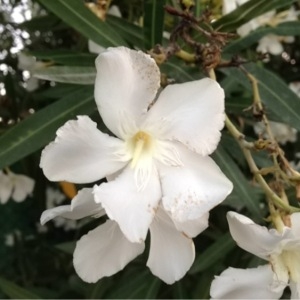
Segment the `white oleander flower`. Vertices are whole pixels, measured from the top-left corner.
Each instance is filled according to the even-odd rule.
[[[178,231],[175,225],[163,209],[159,207],[150,226],[151,242],[149,256],[147,264],[152,273],[170,285],[183,277],[190,268],[194,260],[195,254],[194,245],[191,238],[195,236],[208,227],[208,214],[198,220],[186,223],[182,225],[182,232]],[[82,237],[77,243],[74,255],[74,266],[77,273],[84,281],[91,282],[95,282],[103,277],[112,275],[123,269],[128,263],[143,252],[145,247],[144,242],[138,243],[132,243],[126,238],[115,221],[111,220],[107,220],[106,222]],[[79,219],[88,216],[101,217],[106,213],[100,204],[95,203],[91,188],[83,188],[72,201],[70,205],[61,206],[44,211],[41,217],[41,223],[44,224],[50,220],[58,216],[73,220]]]
[[[278,122],[270,121],[269,122],[270,128],[274,136],[278,143],[284,145],[288,142],[296,142],[297,138],[297,130],[286,124]],[[265,126],[262,122],[258,122],[254,124],[254,130],[257,135],[262,135],[262,137],[266,139],[270,137],[268,135],[265,130]]]
[[[27,176],[23,175],[16,174],[10,171],[7,171],[7,174],[0,170],[0,204],[4,204],[11,198],[16,202],[21,202],[25,200],[27,196],[31,194],[33,190],[35,182],[33,179]]]
[[[148,54],[121,47],[109,48],[96,59],[97,75],[95,85],[95,99],[102,118],[106,126],[118,137],[113,137],[99,131],[96,124],[87,116],[79,116],[77,120],[69,121],[57,131],[57,138],[43,150],[40,165],[46,177],[54,181],[64,181],[76,183],[90,183],[113,175],[114,179],[109,182],[94,186],[93,191],[96,202],[102,205],[110,219],[116,221],[127,238],[132,242],[140,242],[145,240],[150,225],[161,202],[163,207],[180,230],[184,223],[201,219],[215,206],[224,200],[232,189],[232,184],[208,155],[214,151],[220,139],[220,131],[224,124],[224,92],[216,82],[208,78],[186,83],[169,85],[159,95],[157,101],[153,104],[160,82],[160,72],[155,62]]]
[[[269,262],[269,265],[260,266],[256,268],[248,269],[240,269],[230,268],[226,270],[214,279],[212,283],[210,292],[213,299],[279,299],[283,293],[284,289],[289,286],[291,290],[291,299],[299,299],[300,295],[300,213],[295,213],[290,216],[291,223],[291,227],[284,227],[282,232],[272,229],[268,230],[266,227],[258,225],[248,218],[235,212],[229,212],[227,215],[230,231],[233,238],[240,247],[245,250]]]

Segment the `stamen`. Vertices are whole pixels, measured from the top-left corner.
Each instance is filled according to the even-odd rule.
[[[148,151],[151,143],[151,137],[146,133],[142,131],[138,131],[133,138],[133,148],[134,148],[131,165],[132,168],[136,167],[137,164],[139,160],[146,150],[147,151]]]

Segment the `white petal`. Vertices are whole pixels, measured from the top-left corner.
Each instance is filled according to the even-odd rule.
[[[182,142],[190,149],[202,155],[207,155],[213,152],[216,148],[221,136],[220,131],[223,127],[225,118],[224,111],[224,92],[217,82],[210,79],[207,78],[196,81],[188,82],[180,84],[173,84],[166,87],[161,93],[157,101],[149,111],[146,122],[148,124],[163,124],[162,135],[164,139],[175,140]]]
[[[250,269],[243,269],[229,268],[222,272],[220,276],[216,276],[212,282],[210,292],[212,299],[279,299],[281,296],[286,285],[282,285],[279,291],[272,291],[273,273],[271,267],[268,265],[263,265],[256,268]]]
[[[55,140],[43,150],[41,158],[40,166],[43,170],[46,177],[53,181],[66,181],[76,183],[88,183],[96,181],[119,170],[126,164],[117,154],[124,146],[122,141],[103,133],[96,128],[96,123],[86,116],[79,116],[77,120],[69,121],[57,131],[57,136]]]
[[[193,241],[177,230],[172,221],[162,209],[159,209],[150,227],[151,239],[150,250],[147,265],[153,274],[168,284],[172,284],[182,278],[190,268],[195,258],[195,251]]]
[[[124,122],[124,115],[132,119],[138,124],[141,118],[146,112],[149,105],[154,99],[157,91],[160,85],[160,75],[159,70],[154,60],[148,55],[140,51],[133,50],[123,47],[111,48],[99,55],[96,61],[97,75],[95,85],[95,99],[102,118],[107,127],[116,135],[122,137],[122,126]]]
[[[290,216],[291,220],[291,228],[292,232],[296,238],[297,237],[300,238],[300,213],[294,213]]]
[[[23,175],[15,174],[11,174],[12,178],[14,181],[14,189],[12,194],[12,198],[17,202],[21,202],[25,200],[28,195],[31,194],[34,188],[35,182],[33,179],[27,176]]]
[[[268,259],[269,255],[273,254],[280,254],[282,250],[280,244],[281,241],[288,238],[288,237],[293,238],[291,231],[286,227],[282,234],[273,229],[269,230],[266,227],[255,224],[252,220],[240,214],[231,211],[227,213],[227,218],[231,235],[232,237],[241,248],[251,253],[264,259]]]
[[[134,176],[134,170],[128,166],[115,180],[94,187],[95,201],[102,204],[109,218],[116,221],[127,238],[132,242],[140,242],[145,240],[149,226],[155,214],[158,203],[161,198],[161,193],[159,179],[156,170],[153,168],[149,181],[145,189],[141,191],[137,188]]]
[[[0,203],[3,204],[7,203],[7,202],[11,196],[13,189],[13,183],[10,177],[2,172],[0,174]]]
[[[208,223],[209,213],[205,213],[202,217],[198,218],[198,219],[181,222],[173,220],[177,230],[182,232],[186,235],[191,238],[195,237],[205,230],[207,228],[209,224]]]
[[[203,157],[195,153],[188,150],[182,146],[177,147],[180,157],[183,163],[183,167],[171,167],[159,164],[159,173],[162,185],[163,199],[164,208],[171,214],[173,220],[184,222],[201,218],[205,214],[216,205],[223,201],[232,190],[232,184],[225,176],[213,160],[209,157]]]
[[[105,212],[101,205],[97,203],[95,203],[91,188],[85,188],[80,190],[76,196],[72,199],[71,205],[65,205],[49,209],[44,211],[41,216],[41,224],[43,225],[50,220],[58,216],[66,218],[75,220],[83,218],[87,216],[100,216],[105,214]]]
[[[76,272],[84,281],[91,283],[98,281],[100,278],[113,275],[124,268],[129,262],[144,251],[144,243],[132,243],[127,240],[115,222],[108,220],[107,222],[91,231],[86,235],[83,236],[77,243],[74,255],[74,259],[73,261]]]
[[[99,54],[105,51],[105,48],[103,46],[99,45],[93,41],[92,40],[88,40],[88,48],[89,52],[97,54]]]
[[[292,281],[290,282],[291,298],[292,299],[300,299],[300,282],[297,283]]]

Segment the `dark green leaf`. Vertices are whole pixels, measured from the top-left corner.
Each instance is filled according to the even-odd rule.
[[[295,93],[291,91],[287,84],[280,78],[272,72],[258,65],[254,64],[249,64],[245,66],[249,73],[250,73],[256,78],[258,82],[261,99],[264,104],[266,108],[267,114],[269,110],[275,115],[277,119],[282,121],[299,130],[300,130],[300,99]],[[237,69],[227,69],[221,71],[230,77],[235,78],[236,82],[240,83],[249,90],[253,90],[247,78],[241,70]]]
[[[190,274],[194,274],[205,270],[209,268],[213,265],[219,260],[220,260],[226,256],[230,251],[234,249],[235,245],[235,243],[228,232],[220,237],[210,246],[201,254],[198,255],[191,268],[189,272]]]
[[[164,17],[164,10],[165,0],[144,0],[144,34],[145,48],[150,49],[157,44],[161,44],[162,40],[163,33]]]
[[[246,36],[236,40],[232,42],[227,46],[225,48],[223,53],[237,53],[242,50],[246,49],[258,41],[264,36],[268,34],[273,34],[283,36],[295,36],[300,35],[300,22],[298,21],[290,21],[292,22],[288,22],[282,23],[275,27],[267,27],[259,28],[256,30],[250,33]]]
[[[126,43],[113,28],[106,23],[102,21],[94,14],[84,5],[84,1],[80,0],[57,0],[53,1],[45,0],[40,0],[38,1],[59,17],[65,22],[69,25],[77,30],[89,39],[104,47],[126,45]]]
[[[38,59],[43,60],[48,60],[52,62],[64,65],[71,66],[90,66],[94,67],[95,63],[96,54],[71,52],[70,50],[54,50],[48,51],[42,50],[44,51],[31,51],[27,53],[33,56],[34,56]]]
[[[6,295],[12,299],[41,299],[41,297],[22,287],[10,281],[3,278],[0,278],[0,288]]]
[[[67,83],[79,84],[86,85],[93,85],[95,81],[96,71],[95,67],[88,67],[66,66],[55,66],[51,67],[47,67],[35,69],[32,75],[40,79],[58,82]]]
[[[235,208],[239,209],[245,206],[253,216],[254,219],[261,219],[261,212],[259,208],[259,204],[257,200],[257,194],[255,193],[253,188],[243,174],[237,165],[233,160],[226,152],[220,144],[216,152],[214,152],[212,156],[221,169],[225,174],[232,182],[234,187],[232,194],[236,194],[236,198],[230,198],[238,201],[235,203],[231,203]]]
[[[250,0],[245,3],[232,12],[224,16],[218,20],[214,24],[213,22],[213,26],[216,30],[227,31],[233,31],[242,25],[246,23],[254,18],[259,16],[271,10],[277,9],[283,7],[289,7],[296,0],[268,0],[270,1],[262,0]]]
[[[111,15],[107,15],[107,23],[112,27],[117,30],[121,37],[125,40],[131,45],[133,45],[141,49],[145,48],[144,47],[144,39],[143,32],[142,28],[127,21],[122,18],[116,17]]]
[[[93,100],[93,87],[85,87],[75,91],[67,96],[41,110],[37,112],[23,121],[16,125],[0,137],[0,169],[13,163],[41,148],[48,143],[54,138],[56,130],[71,118],[81,114],[91,114],[95,109],[95,104]]]

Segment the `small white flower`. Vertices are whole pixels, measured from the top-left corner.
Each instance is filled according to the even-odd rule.
[[[277,122],[269,121],[270,128],[274,136],[278,143],[284,145],[288,142],[296,142],[297,138],[297,129],[293,128],[286,124]],[[263,122],[258,122],[254,124],[254,130],[257,135],[262,135],[262,137],[266,139],[269,138],[269,137],[266,131]]]
[[[229,212],[227,215],[230,231],[233,238],[241,248],[263,259],[269,261],[270,265],[261,266],[257,268],[243,270],[241,269],[230,268],[224,271],[221,275],[216,277],[212,283],[211,288],[211,294],[212,298],[221,299],[246,299],[279,299],[288,284],[292,292],[291,299],[299,299],[300,295],[300,213],[295,213],[290,216],[291,220],[291,227],[284,227],[282,234],[273,228],[269,230],[265,227],[256,224],[248,218],[235,212]]]
[[[10,171],[9,170],[6,174],[2,171],[0,171],[0,204],[4,204],[11,198],[16,202],[21,202],[25,200],[27,196],[31,194],[33,190],[35,182],[33,179],[27,176],[23,175],[16,174]]]
[[[197,235],[208,227],[208,214],[197,220],[181,224],[181,228],[182,232],[178,231],[175,225],[170,218],[161,207],[159,207],[150,226],[151,242],[149,256],[147,264],[152,273],[170,285],[183,277],[190,268],[194,260],[195,254],[194,245],[191,238]],[[115,221],[107,220],[106,222],[82,237],[77,243],[74,255],[74,266],[76,271],[81,278],[88,282],[95,282],[103,277],[112,275],[123,269],[128,263],[144,251],[145,246],[144,242],[138,243],[132,243],[126,238]],[[101,205],[94,202],[92,193],[92,189],[85,188],[79,192],[77,196],[72,200],[71,205],[67,205],[54,208],[44,211],[41,217],[41,223],[44,224],[50,220],[58,216],[73,220],[82,218],[88,216],[94,216],[98,217],[103,216],[105,212]]]
[[[119,48],[111,48],[99,55],[96,61],[97,73],[95,85],[95,99],[102,118],[107,127],[115,134],[117,138],[105,134],[98,130],[95,123],[88,116],[79,116],[77,120],[68,122],[58,130],[56,139],[43,150],[40,165],[46,177],[54,181],[66,181],[76,183],[89,183],[113,175],[114,180],[94,187],[93,191],[96,202],[101,203],[110,219],[116,221],[127,238],[132,242],[144,241],[161,200],[163,207],[179,228],[185,222],[201,219],[211,209],[225,199],[232,189],[232,184],[208,155],[214,151],[220,139],[220,131],[224,125],[224,92],[215,81],[207,78],[187,83],[169,85],[160,94],[157,101],[153,104],[160,82],[160,72],[155,62],[149,55],[119,46]]]
[[[255,30],[260,27],[268,25],[275,26],[281,23],[289,21],[296,21],[298,18],[298,13],[292,6],[289,10],[276,14],[275,10],[270,11],[253,19],[245,24],[241,26],[237,29],[237,33],[242,37],[247,36],[250,32]],[[290,36],[289,37],[283,36],[285,37],[277,36],[272,34],[268,34],[259,40],[258,45],[256,51],[264,53],[270,53],[274,55],[278,55],[282,53],[284,49],[281,42],[290,43],[294,42],[294,37]],[[243,4],[250,0],[223,0],[223,16],[231,12]]]

